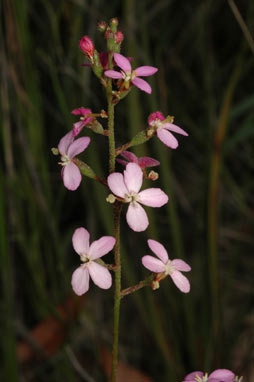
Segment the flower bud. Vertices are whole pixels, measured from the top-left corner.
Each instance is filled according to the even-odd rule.
[[[98,31],[103,32],[105,32],[106,28],[107,30],[107,25],[105,21],[102,21],[98,23],[97,26]]]
[[[159,282],[157,281],[153,281],[152,284],[152,289],[155,290],[159,288],[160,286]]]
[[[107,202],[113,204],[114,203],[116,199],[114,195],[113,194],[109,194],[107,198],[106,199]]]
[[[121,31],[117,31],[115,35],[115,41],[117,44],[121,44],[124,38],[124,36],[122,32]]]
[[[116,18],[112,18],[110,21],[110,26],[113,33],[114,31],[114,34],[117,30],[118,23],[118,19]]]
[[[94,46],[94,45],[91,39],[87,36],[83,36],[80,41],[79,44],[80,48],[82,51],[91,62],[93,62]]]
[[[148,176],[148,179],[155,181],[156,180],[159,178],[159,174],[156,172],[152,170],[152,172],[151,170]]]
[[[51,148],[51,151],[53,155],[59,155],[59,151],[58,148],[53,148],[55,147]]]

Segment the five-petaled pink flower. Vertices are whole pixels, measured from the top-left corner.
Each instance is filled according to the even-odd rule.
[[[190,284],[187,278],[183,275],[182,275],[181,271],[187,272],[191,270],[191,267],[187,263],[180,259],[169,260],[167,251],[163,245],[155,240],[149,239],[147,242],[149,247],[154,253],[158,258],[158,259],[152,256],[148,255],[142,257],[142,262],[145,267],[151,271],[157,273],[165,273],[165,275],[169,275],[172,279],[176,286],[184,293],[188,293],[190,290]]]
[[[167,146],[175,150],[178,146],[178,142],[177,140],[170,131],[183,135],[188,136],[188,135],[189,134],[179,127],[171,123],[167,122],[167,121],[161,112],[154,112],[149,116],[148,120],[149,126],[156,129],[156,133],[159,139]]]
[[[107,179],[108,185],[111,191],[118,197],[122,198],[125,203],[130,203],[128,208],[126,217],[128,225],[135,231],[138,232],[144,231],[148,227],[149,223],[147,215],[141,204],[152,207],[160,207],[168,202],[168,196],[159,188],[150,188],[139,192],[142,185],[143,177],[143,173],[140,167],[135,163],[128,163],[123,175],[117,172],[110,174]]]
[[[123,151],[121,154],[121,156],[125,158],[127,160],[117,159],[116,158],[117,162],[118,162],[125,166],[129,163],[128,162],[136,163],[141,168],[152,167],[160,165],[160,162],[152,158],[148,157],[142,157],[138,158],[135,154],[129,151]]]
[[[235,374],[231,371],[227,369],[218,369],[214,371],[209,375],[200,371],[196,371],[189,374],[185,377],[183,382],[185,381],[194,382],[233,382],[234,380]]]
[[[140,89],[150,94],[151,94],[152,90],[149,84],[144,80],[138,77],[143,76],[150,76],[156,73],[159,70],[155,67],[149,66],[143,66],[139,67],[132,71],[131,65],[128,59],[122,55],[118,53],[114,53],[114,60],[116,64],[121,68],[121,72],[113,70],[106,70],[104,73],[106,76],[115,79],[124,79],[124,87],[128,90],[130,83],[131,83]]]
[[[74,109],[71,113],[75,115],[82,115],[82,116],[79,121],[73,124],[73,137],[76,137],[80,132],[83,128],[85,126],[90,122],[91,122],[93,118],[91,117],[87,117],[88,114],[92,114],[92,113],[91,109],[80,107],[81,108]]]
[[[61,156],[61,161],[59,164],[63,166],[61,174],[63,179],[64,186],[68,189],[72,191],[76,190],[79,186],[81,182],[82,177],[79,169],[73,161],[74,157],[82,152],[86,149],[90,142],[90,137],[81,137],[74,141],[73,132],[71,131],[65,135],[60,141],[58,145],[58,149]]]
[[[82,264],[73,272],[71,284],[74,291],[79,296],[87,292],[89,288],[89,282],[90,276],[95,284],[99,287],[103,289],[109,289],[112,284],[112,278],[110,273],[107,268],[97,263],[95,260],[103,256],[112,250],[115,244],[115,238],[110,236],[104,236],[90,245],[89,244],[90,233],[84,228],[82,227],[76,229],[73,235],[72,240],[73,245],[74,249],[80,257]]]

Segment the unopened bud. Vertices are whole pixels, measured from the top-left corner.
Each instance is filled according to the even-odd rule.
[[[152,284],[152,289],[155,290],[159,288],[160,286],[159,282],[157,281],[153,281]]]
[[[80,48],[82,51],[90,61],[93,61],[94,47],[94,45],[91,39],[87,36],[83,36],[80,41],[79,44]]]
[[[58,148],[53,148],[55,147],[51,148],[51,150],[53,155],[59,155],[59,151]]]
[[[107,25],[105,21],[102,21],[98,23],[97,26],[98,31],[103,32],[105,32],[106,28],[107,30]]]
[[[159,178],[159,174],[156,172],[152,170],[152,172],[151,170],[148,176],[148,179],[155,181],[156,180]]]
[[[147,137],[149,137],[149,138],[154,134],[154,130],[153,129],[149,129],[145,131],[147,132],[146,133]]]
[[[116,198],[113,194],[109,194],[107,198],[106,199],[107,202],[113,204],[115,202]]]
[[[112,18],[110,21],[110,26],[113,32],[115,33],[117,30],[118,23],[119,23],[117,18]]]
[[[117,44],[121,44],[124,38],[124,36],[122,32],[121,31],[117,31],[115,35],[115,41]]]

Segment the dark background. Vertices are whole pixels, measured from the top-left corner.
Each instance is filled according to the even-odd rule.
[[[146,240],[152,238],[163,242],[171,258],[183,258],[192,266],[190,295],[182,295],[169,279],[164,280],[157,292],[147,288],[123,300],[121,314],[120,355],[123,374],[119,381],[130,380],[140,382],[148,380],[178,382],[190,371],[199,370],[210,371],[216,368],[229,368],[249,382],[254,378],[253,359],[253,173],[254,98],[253,89],[254,19],[254,1],[187,1],[165,0],[157,1],[53,0],[3,0],[1,6],[0,60],[1,64],[0,199],[0,249],[2,353],[1,381],[106,381],[112,337],[113,290],[103,291],[93,285],[83,298],[75,298],[70,285],[71,274],[80,262],[71,245],[71,237],[75,228],[84,225],[90,232],[92,241],[103,235],[113,235],[111,208],[105,201],[107,190],[87,177],[75,194],[63,188],[57,158],[52,155],[51,150],[77,119],[69,113],[80,105],[98,111],[107,106],[101,87],[89,68],[80,66],[86,61],[77,44],[83,35],[90,35],[99,51],[105,50],[105,38],[96,29],[97,22],[117,16],[125,38],[121,48],[123,54],[134,58],[133,67],[150,64],[159,68],[159,72],[148,80],[154,90],[151,96],[135,89],[116,107],[116,136],[118,146],[147,126],[147,115],[157,110],[175,116],[175,123],[187,131],[190,137],[179,137],[179,149],[169,150],[156,138],[133,150],[137,155],[149,155],[160,160],[158,185],[170,196],[170,202],[160,209],[147,209],[150,221],[149,230],[139,234],[130,230],[123,217],[122,228],[123,287],[134,284],[147,274],[139,262],[142,256],[149,253]],[[92,142],[82,157],[103,179],[107,176],[108,149],[106,139],[85,130],[83,134],[91,136]],[[134,378],[132,367],[144,374]],[[112,254],[105,259],[112,262]]]

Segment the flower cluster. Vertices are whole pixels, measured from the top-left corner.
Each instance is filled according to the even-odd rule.
[[[120,150],[115,156],[121,155],[123,159],[116,158],[117,162],[125,166],[123,172],[113,172],[108,175],[107,180],[101,180],[111,193],[107,200],[113,203],[128,204],[126,219],[128,225],[134,232],[141,232],[146,230],[149,224],[149,219],[144,207],[160,208],[168,203],[169,197],[161,188],[154,187],[141,190],[144,178],[154,180],[158,179],[158,174],[152,170],[147,177],[146,167],[160,166],[160,162],[150,157],[144,157],[138,158],[132,151]],[[88,36],[83,36],[78,44],[88,61],[88,64],[82,64],[90,67],[106,89],[113,79],[114,90],[112,94],[115,104],[135,86],[135,87],[151,95],[152,89],[148,82],[141,78],[154,75],[159,69],[152,66],[140,66],[133,70],[131,64],[132,58],[125,57],[120,52],[120,47],[124,37],[121,31],[117,30],[117,20],[112,18],[110,27],[105,23],[100,23],[98,27],[100,31],[105,32],[109,52],[97,52],[93,42]],[[58,151],[61,156],[62,176],[64,185],[68,190],[75,191],[79,186],[85,169],[90,167],[75,157],[87,148],[91,141],[90,137],[78,137],[85,126],[96,133],[109,135],[96,118],[109,118],[108,114],[104,111],[95,114],[90,108],[80,107],[70,112],[81,119],[73,124],[73,129],[62,138],[58,145]],[[103,289],[111,288],[112,280],[107,264],[98,259],[112,250],[115,244],[115,237],[105,236],[89,245],[89,233],[85,228],[81,227],[74,232],[72,240],[74,249],[78,254],[82,263],[74,272],[72,278],[72,286],[75,293],[80,296],[88,291],[90,277],[96,285]],[[191,270],[190,266],[181,259],[169,260],[167,252],[163,245],[154,240],[148,239],[148,246],[158,258],[146,254],[142,259],[142,265],[154,274],[154,280],[157,284],[168,275],[183,293],[188,293],[190,289],[190,284],[188,280],[181,272],[187,272]],[[156,135],[167,146],[174,149],[179,145],[172,132],[188,136],[184,130],[172,123],[171,117],[164,118],[161,112],[156,111],[148,117],[148,127],[143,135],[149,137]],[[144,142],[131,142],[122,147],[130,147]],[[96,180],[101,179],[93,175]]]

